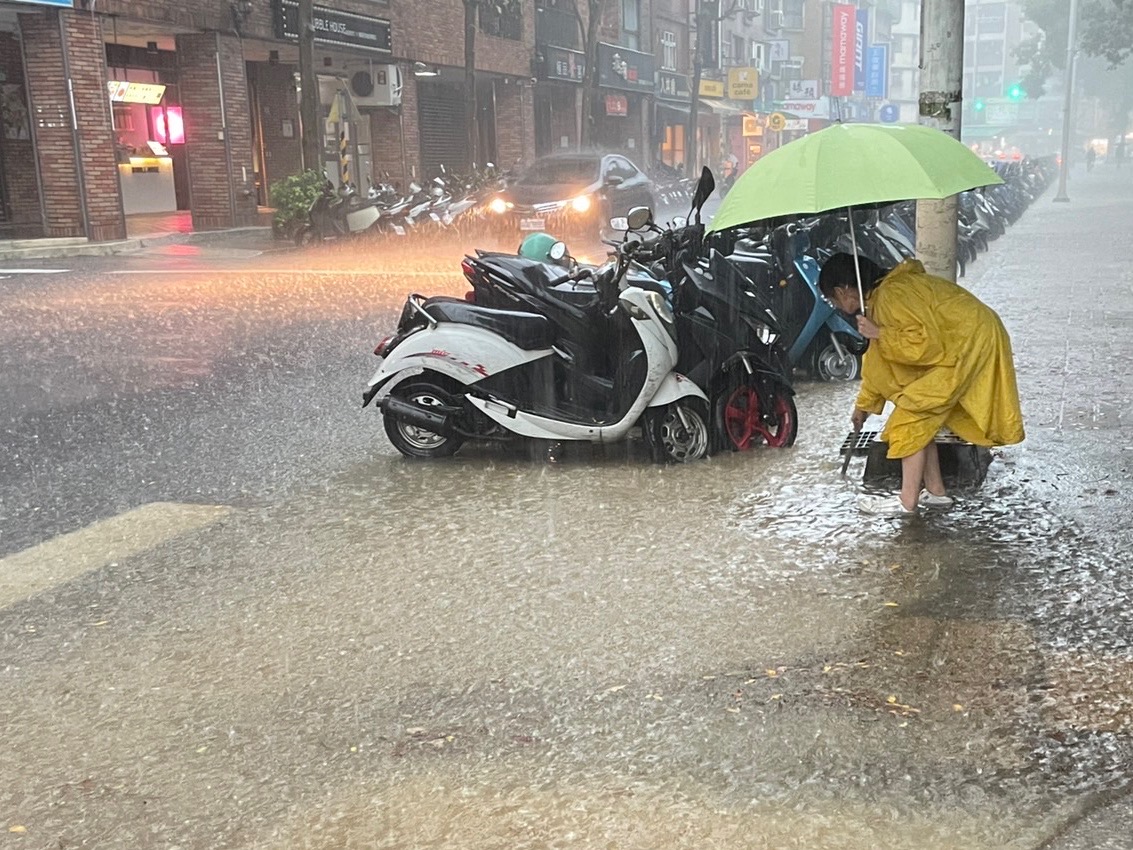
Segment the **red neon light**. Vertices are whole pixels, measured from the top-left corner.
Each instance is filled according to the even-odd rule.
[[[182,108],[177,106],[163,108],[153,108],[151,112],[154,128],[155,140],[163,144],[184,144],[185,140]],[[168,115],[168,134],[166,127],[166,115]]]

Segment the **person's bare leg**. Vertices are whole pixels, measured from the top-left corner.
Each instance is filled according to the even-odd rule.
[[[938,448],[935,442],[930,442],[926,449],[926,458],[924,472],[924,487],[931,494],[938,496],[946,496],[946,490],[941,473]]]
[[[921,490],[923,486],[928,451],[926,447],[913,454],[902,459],[902,486],[900,494],[900,499],[904,507],[911,511],[916,509]]]

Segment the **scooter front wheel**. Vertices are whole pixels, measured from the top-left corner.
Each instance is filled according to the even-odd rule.
[[[648,409],[644,416],[644,435],[654,461],[661,463],[679,463],[701,460],[709,453],[710,437],[708,412],[703,403],[693,399],[684,399],[661,407]]]
[[[791,447],[796,440],[798,425],[797,407],[789,391],[777,385],[761,394],[757,387],[747,382],[732,380],[718,398],[718,422],[722,433],[718,433],[718,446],[736,451],[745,451],[763,443],[773,448]]]

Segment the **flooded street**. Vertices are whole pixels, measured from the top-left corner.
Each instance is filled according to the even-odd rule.
[[[359,407],[377,340],[390,330],[409,290],[460,295],[459,249],[372,258],[334,247],[253,255],[141,256],[60,276],[4,280],[0,300],[6,457],[0,463],[0,746],[0,847],[243,848],[932,848],[1130,847],[1124,793],[1133,779],[1132,429],[1133,248],[1125,231],[1133,213],[1131,177],[1078,173],[1070,206],[1041,198],[960,281],[1000,313],[1013,338],[1028,441],[996,452],[985,484],[949,510],[906,521],[863,517],[855,506],[864,460],[838,474],[857,385],[798,382],[799,437],[795,448],[723,455],[679,468],[652,465],[641,444],[571,447],[557,463],[489,446],[467,446],[450,462],[408,463],[386,441],[377,411]],[[1081,823],[1100,837],[1072,845]]]

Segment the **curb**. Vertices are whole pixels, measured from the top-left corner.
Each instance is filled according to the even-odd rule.
[[[43,245],[9,249],[0,248],[0,261],[67,258],[73,257],[109,256],[132,253],[151,247],[177,243],[215,242],[236,235],[271,235],[271,226],[250,226],[221,230],[147,235],[111,242],[52,245],[50,240],[45,240]]]

